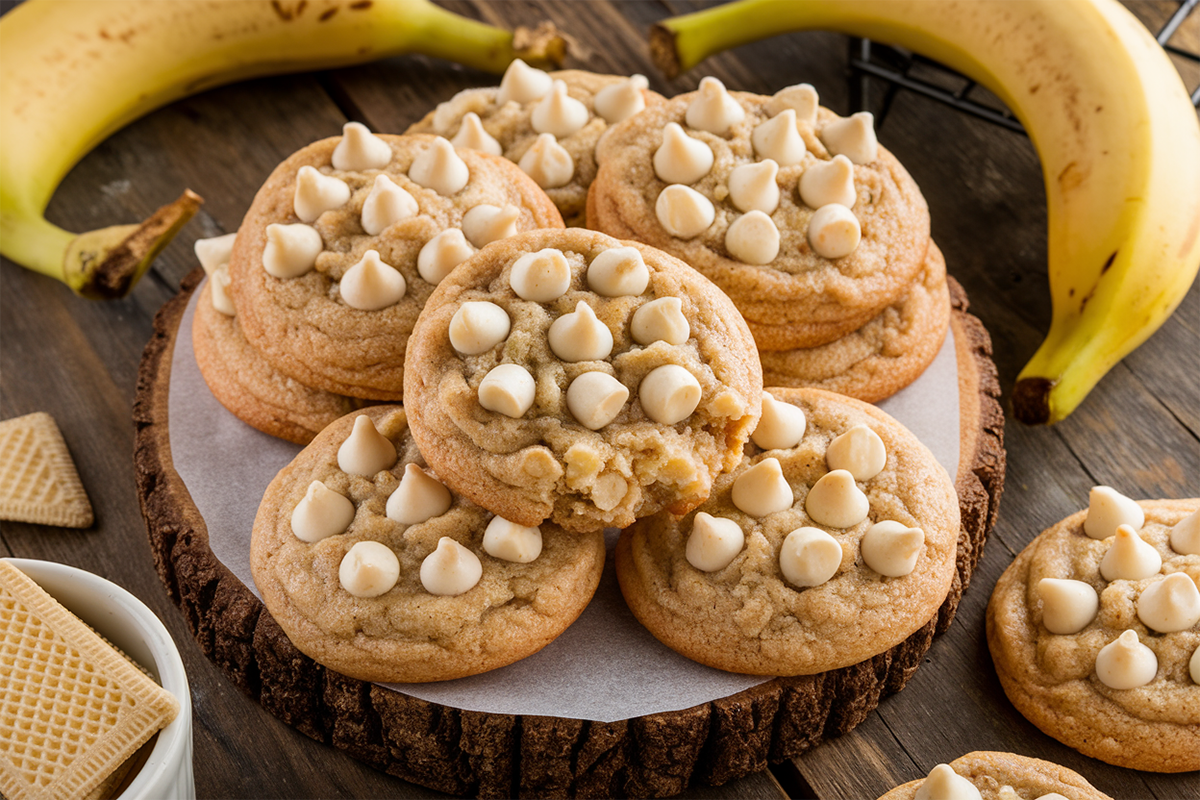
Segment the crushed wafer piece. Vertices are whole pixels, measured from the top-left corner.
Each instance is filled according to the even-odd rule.
[[[53,418],[48,413],[38,412],[0,422],[0,519],[77,528],[89,527],[93,521],[92,508],[64,440]]]
[[[4,677],[4,691],[0,696],[0,793],[11,800],[52,800],[81,797],[89,793],[160,729],[175,719],[180,703],[9,562],[0,560],[0,672]]]

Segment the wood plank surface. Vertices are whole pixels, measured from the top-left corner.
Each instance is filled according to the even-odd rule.
[[[0,262],[0,419],[46,410],[59,422],[96,511],[96,525],[82,531],[0,522],[0,554],[65,562],[108,577],[136,594],[163,619],[183,654],[193,692],[196,789],[199,797],[435,797],[438,793],[383,774],[282,724],[234,688],[203,655],[155,574],[134,490],[131,407],[141,350],[151,335],[153,315],[195,266],[194,239],[235,231],[259,184],[280,160],[314,139],[338,134],[346,119],[363,120],[379,131],[398,132],[458,90],[497,78],[428,58],[406,56],[346,70],[250,81],[179,101],[125,128],[95,150],[67,176],[47,212],[56,224],[80,230],[140,219],[188,186],[206,198],[204,207],[127,299],[102,303],[80,300],[62,285]],[[794,760],[721,787],[693,787],[683,796],[701,798],[870,798],[972,749],[1001,749],[1043,757],[1075,769],[1113,797],[1195,798],[1196,776],[1162,776],[1122,770],[1082,756],[1037,731],[1003,698],[983,638],[983,615],[992,585],[1011,560],[1039,531],[1084,506],[1090,486],[1104,482],[1138,498],[1200,495],[1200,287],[1193,286],[1182,307],[1160,331],[1108,375],[1072,417],[1049,429],[1007,424],[1008,475],[998,523],[951,631],[938,640],[906,690],[887,700],[857,729]],[[1038,159],[1028,139],[956,113],[926,99],[901,92],[878,134],[919,182],[930,204],[934,235],[992,337],[1005,400],[1019,370],[1039,344],[1051,318],[1045,271],[1046,210]],[[590,57],[569,64],[599,71],[646,73],[654,89],[668,95],[693,89],[703,75],[715,74],[733,88],[767,93],[800,81],[814,83],[827,107],[848,113],[846,39],[826,33],[795,34],[725,53],[669,83],[652,70],[641,35],[653,20],[696,7],[685,2],[490,2],[454,0],[446,8],[507,27],[551,19],[583,44]],[[1162,19],[1173,3],[1131,3],[1146,19]],[[1200,42],[1200,15],[1193,15],[1174,42]]]

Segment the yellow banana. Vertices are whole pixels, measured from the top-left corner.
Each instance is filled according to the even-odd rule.
[[[514,33],[462,17],[422,0],[29,0],[0,18],[0,73],[5,83],[0,112],[0,253],[17,263],[64,281],[83,296],[118,297],[126,293],[176,232],[199,208],[200,197],[188,192],[141,224],[116,226],[75,236],[44,219],[44,210],[58,184],[74,164],[110,134],[153,109],[190,94],[249,77],[343,66],[406,53],[423,53],[498,73],[517,55],[534,63],[561,61],[564,41],[551,33],[529,36],[524,50],[514,48]]]
[[[671,76],[724,49],[796,29],[827,29],[904,47],[949,65],[994,92],[1024,124],[1041,158],[1048,205],[1048,257],[1053,316],[1048,336],[1018,377],[1012,400],[1016,418],[1031,424],[1056,422],[1069,414],[1110,368],[1152,334],[1179,305],[1200,268],[1200,122],[1175,67],[1140,22],[1114,0],[939,0],[744,0],[665,21],[651,30],[651,50],[659,67]]]

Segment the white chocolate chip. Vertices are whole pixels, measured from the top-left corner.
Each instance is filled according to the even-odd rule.
[[[745,540],[744,533],[738,523],[731,519],[712,516],[704,512],[700,512],[695,515],[691,532],[686,543],[685,556],[690,564],[697,569],[704,572],[715,572],[727,567],[743,548]]]
[[[458,131],[451,140],[451,144],[457,149],[466,149],[478,151],[497,156],[502,155],[503,149],[500,143],[485,130],[479,116],[474,112],[469,112],[463,117]]]
[[[1200,593],[1195,582],[1185,572],[1176,572],[1152,583],[1142,591],[1137,601],[1137,617],[1150,629],[1160,633],[1170,633],[1188,629],[1200,622]]]
[[[523,526],[495,515],[486,528],[482,542],[482,546],[485,552],[495,558],[516,563],[530,563],[537,559],[543,548],[543,538],[539,527]]]
[[[606,297],[637,296],[644,293],[649,283],[650,274],[640,250],[631,246],[609,248],[596,256],[588,267],[586,275],[589,288],[596,293]]]
[[[773,395],[764,391],[762,397],[762,414],[751,438],[754,444],[765,450],[793,448],[803,439],[806,428],[806,418],[803,410],[794,405],[777,400]]]
[[[643,411],[654,421],[663,425],[673,425],[688,418],[698,406],[702,396],[702,389],[697,379],[686,369],[677,365],[669,364],[658,367],[645,376],[639,386],[639,398]]]
[[[751,136],[752,145],[756,154],[761,158],[770,158],[782,167],[794,165],[801,162],[806,152],[806,146],[797,129],[796,112],[792,109],[785,109],[773,118],[755,127]]]
[[[812,527],[801,527],[790,532],[781,545],[779,556],[779,566],[786,580],[794,586],[803,588],[821,585],[834,576],[840,567],[843,555],[842,548],[835,539],[826,532]]]
[[[334,177],[324,175],[312,166],[302,166],[297,174],[296,183],[293,200],[293,209],[302,222],[309,223],[316,221],[325,211],[339,208],[349,201],[351,193],[350,187],[343,181]]]
[[[509,316],[499,305],[486,301],[470,301],[462,304],[452,317],[449,327],[449,339],[455,350],[464,355],[477,355],[488,351],[507,338],[511,325]]]
[[[615,378],[605,372],[589,371],[581,374],[572,381],[566,393],[566,402],[568,410],[579,423],[590,430],[599,430],[613,421],[623,409],[630,395],[629,389]]]
[[[331,159],[334,169],[346,171],[360,171],[383,168],[392,160],[393,154],[391,147],[387,142],[372,133],[364,124],[350,121],[343,126],[343,137],[334,150]]]
[[[396,222],[416,216],[419,212],[418,203],[410,193],[385,174],[377,175],[362,208],[361,223],[364,230],[368,235],[375,236]]]
[[[211,274],[210,278],[211,284],[210,296],[213,307],[218,312],[231,317],[236,316],[236,311],[229,293],[230,280],[227,264],[222,266]]]
[[[531,115],[531,124],[535,132],[542,134],[551,134],[557,138],[564,138],[578,131],[586,125],[590,115],[586,106],[577,99],[570,97],[566,83],[561,80],[554,80],[548,93],[534,108]]]
[[[682,311],[682,300],[677,297],[664,297],[644,304],[635,311],[632,317],[630,330],[632,338],[641,345],[648,345],[660,340],[672,345],[680,345],[686,342],[690,336],[690,326]]]
[[[664,127],[662,144],[658,147],[653,156],[652,161],[655,173],[659,179],[669,184],[692,184],[704,177],[711,170],[714,160],[714,155],[709,145],[687,134],[679,124],[671,122]]]
[[[753,265],[765,265],[774,260],[778,254],[780,246],[780,234],[771,217],[759,210],[754,210],[743,215],[734,221],[727,230],[725,238],[725,247],[732,257],[746,264]]]
[[[669,235],[684,239],[693,238],[708,229],[715,219],[715,209],[708,198],[687,186],[676,184],[665,187],[656,200],[656,217]]]
[[[731,495],[732,501],[737,508],[751,516],[760,518],[792,507],[795,498],[792,488],[784,476],[778,459],[771,457],[764,459],[740,475],[733,483]]]
[[[498,365],[489,371],[480,384],[478,390],[478,399],[482,407],[515,419],[521,417],[532,407],[535,397],[536,384],[531,374],[523,367],[512,363]]]
[[[1189,661],[1189,674],[1194,684],[1200,684],[1200,646],[1198,646],[1192,655]]]
[[[1069,798],[1056,792],[1051,792],[1040,796],[1034,799],[1037,800],[1070,800]]]
[[[490,204],[478,204],[464,214],[462,222],[462,230],[467,240],[476,248],[481,248],[490,243],[516,234],[521,212],[520,208],[513,204],[508,204],[501,208]]]
[[[1169,538],[1171,548],[1176,552],[1185,555],[1200,555],[1200,510],[1189,515],[1181,520],[1170,529]]]
[[[608,327],[598,319],[591,306],[582,300],[577,302],[575,311],[561,316],[552,323],[548,331],[548,341],[551,351],[560,359],[567,362],[593,361],[608,358],[613,346],[613,336]]]
[[[1046,578],[1038,582],[1037,591],[1043,603],[1042,614],[1043,624],[1051,634],[1071,634],[1079,632],[1096,617],[1099,606],[1098,594],[1090,584],[1075,580]]]
[[[917,789],[913,800],[981,800],[981,794],[978,788],[968,779],[958,775],[948,764],[938,764],[928,775]]]
[[[539,69],[533,68],[520,59],[515,59],[506,70],[502,78],[496,100],[497,105],[503,105],[508,102],[527,103],[541,98],[550,90],[553,80],[549,74]]]
[[[774,117],[786,109],[791,109],[795,111],[798,122],[807,125],[815,125],[819,101],[818,94],[812,85],[806,83],[786,87],[775,93],[767,104],[767,112]]]
[[[869,528],[861,541],[860,549],[864,562],[868,567],[886,577],[902,577],[912,573],[925,542],[925,534],[921,528],[910,528],[896,521],[886,520],[875,523]]]
[[[455,267],[476,252],[476,248],[469,243],[461,229],[451,228],[441,232],[428,241],[419,252],[417,262],[418,271],[422,279],[433,285],[440,283]]]
[[[830,469],[843,469],[849,471],[857,481],[865,481],[874,477],[886,466],[887,454],[884,443],[875,431],[865,424],[858,424],[836,438],[829,445],[826,452],[826,461]]]
[[[805,503],[805,509],[810,518],[819,524],[837,528],[850,528],[867,518],[870,509],[868,498],[857,486],[853,475],[848,471],[841,469],[835,469],[820,478],[809,491]]]
[[[858,112],[846,118],[840,118],[830,122],[821,130],[820,138],[832,155],[845,155],[855,164],[867,164],[876,160],[878,153],[878,145],[873,123],[873,115],[869,112]]]
[[[513,264],[510,275],[510,286],[517,295],[525,300],[542,303],[548,303],[562,296],[569,288],[572,276],[570,266],[563,252],[553,248],[546,248],[536,252],[524,254]]]
[[[528,174],[541,189],[559,188],[569,183],[574,176],[575,168],[574,160],[568,151],[556,142],[555,136],[547,132],[538,136],[534,142],[522,156],[518,164],[521,170]]]
[[[369,249],[361,259],[344,273],[339,285],[340,296],[347,305],[353,308],[366,311],[379,310],[393,305],[403,298],[406,292],[406,281],[399,271],[381,260],[377,251]]]
[[[1095,486],[1089,492],[1089,509],[1084,521],[1084,531],[1092,539],[1102,540],[1115,535],[1118,526],[1125,524],[1137,529],[1143,527],[1145,519],[1143,511],[1137,502],[1107,486]]]
[[[1097,676],[1102,683],[1111,688],[1120,690],[1140,687],[1152,681],[1157,673],[1157,657],[1151,649],[1141,643],[1137,633],[1132,630],[1126,630],[1118,638],[1101,649],[1097,655],[1095,665]]]
[[[436,549],[422,561],[419,574],[422,585],[431,594],[441,596],[461,595],[477,585],[482,575],[482,563],[476,554],[449,537],[443,536],[439,541]]]
[[[384,544],[374,541],[361,541],[352,546],[343,558],[339,567],[339,580],[342,588],[355,597],[364,598],[378,597],[391,590],[398,580],[400,567],[398,559],[394,552]]]
[[[355,508],[352,502],[345,496],[328,488],[320,480],[314,480],[309,485],[304,496],[293,510],[291,517],[291,528],[294,535],[302,541],[311,543],[345,532],[355,517]]]
[[[449,490],[437,479],[429,475],[416,464],[411,462],[406,464],[404,474],[396,488],[388,498],[385,509],[387,518],[404,525],[414,525],[444,514],[450,509],[453,499]]]
[[[609,124],[615,124],[645,109],[644,89],[648,88],[648,80],[644,75],[636,74],[624,80],[605,87],[596,93],[593,101],[596,112]]]
[[[830,259],[840,258],[850,254],[856,249],[861,239],[861,227],[857,218],[849,208],[838,204],[829,204],[819,208],[810,219],[807,234],[808,240],[813,249],[818,255]]]
[[[780,191],[776,181],[779,166],[772,158],[758,162],[740,165],[731,171],[727,180],[730,200],[738,210],[745,212],[757,210],[771,215],[777,209],[780,201]]]
[[[271,276],[282,279],[299,277],[309,272],[315,265],[317,257],[323,249],[323,241],[317,229],[303,223],[289,224],[272,223],[267,226],[266,233],[267,242],[264,249],[262,259],[264,268]]]
[[[1151,577],[1160,571],[1162,564],[1161,556],[1153,546],[1144,541],[1130,525],[1119,525],[1115,535],[1100,563],[1100,572],[1105,581],[1123,580],[1140,580]]]
[[[431,145],[420,152],[414,159],[408,171],[408,177],[421,186],[432,189],[442,196],[452,196],[464,188],[470,180],[469,168],[448,140],[438,136]]]
[[[230,261],[236,233],[231,233],[216,237],[196,240],[194,244],[194,251],[206,274],[211,276],[216,270]]]
[[[803,203],[815,209],[831,204],[836,204],[850,208],[856,204],[857,194],[854,183],[854,168],[852,163],[845,155],[839,155],[828,161],[819,161],[807,167],[798,182],[798,190]]]
[[[740,104],[729,94],[721,81],[714,77],[709,76],[701,80],[695,98],[689,103],[685,116],[686,123],[689,127],[718,135],[725,135],[733,125],[743,120],[745,113]]]
[[[370,417],[364,414],[355,418],[352,432],[339,447],[337,455],[337,462],[340,469],[347,474],[371,477],[395,464],[397,457],[396,449],[392,442],[381,434]]]

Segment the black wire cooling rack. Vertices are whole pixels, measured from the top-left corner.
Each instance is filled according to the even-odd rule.
[[[851,108],[874,112],[877,126],[885,119],[896,95],[904,89],[941,102],[965,113],[978,117],[1014,131],[1024,133],[1023,127],[999,101],[973,81],[938,63],[903,49],[886,46],[861,38],[851,38],[849,43],[850,87]],[[1157,42],[1170,54],[1200,65],[1200,53],[1191,52],[1170,43],[1184,20],[1197,11],[1200,0],[1180,0],[1178,7],[1156,35]],[[883,81],[884,91],[876,109],[871,108],[872,80]],[[1190,90],[1193,105],[1200,109],[1200,84]]]

